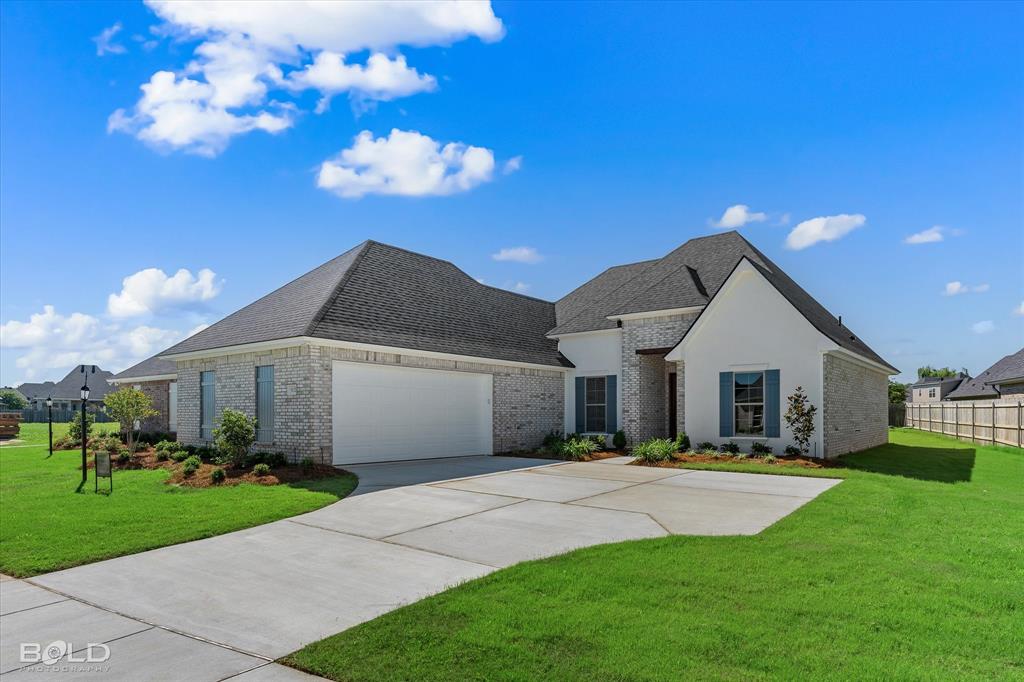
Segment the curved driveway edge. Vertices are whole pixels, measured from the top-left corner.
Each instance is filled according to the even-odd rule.
[[[504,456],[396,464],[347,467],[364,480],[356,495],[310,513],[237,532],[38,576],[29,582],[116,614],[217,645],[225,652],[258,658],[263,663],[394,609],[508,565],[595,544],[676,534],[755,534],[841,481],[828,479],[620,466],[615,460],[584,463],[557,463]],[[35,641],[61,629],[57,612],[48,623],[44,612],[65,602],[40,607],[32,623],[2,617],[6,641]],[[176,678],[151,675],[144,663],[124,672],[134,680]],[[198,679],[194,671],[182,671],[181,679]]]

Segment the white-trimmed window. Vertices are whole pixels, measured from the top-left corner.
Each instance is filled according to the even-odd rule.
[[[734,377],[734,433],[738,436],[764,436],[764,392],[765,383],[764,372],[735,372]]]
[[[585,381],[585,431],[592,433],[606,433],[607,383],[605,376],[599,377],[587,377]]]

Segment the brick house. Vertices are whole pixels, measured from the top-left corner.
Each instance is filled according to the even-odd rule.
[[[687,431],[694,442],[761,441],[780,449],[792,439],[780,424],[782,403],[798,384],[819,409],[812,455],[830,457],[886,442],[887,376],[897,372],[738,233],[726,232],[689,241],[662,258],[610,268],[554,303],[483,285],[449,262],[368,240],[160,354],[158,360],[175,362],[178,440],[192,444],[208,442],[224,408],[237,409],[258,418],[257,447],[336,464],[504,452],[534,448],[553,430],[610,435],[622,428],[630,442]]]
[[[111,377],[109,382],[119,388],[126,385],[139,389],[150,397],[153,409],[159,413],[155,416],[148,418],[140,424],[140,430],[144,432],[175,433],[177,429],[177,364],[173,361],[164,359],[157,355],[141,362]]]
[[[947,393],[943,399],[949,401],[972,400],[995,400],[1003,398],[1019,399],[1024,396],[1024,347],[1016,352],[1004,357],[974,378],[967,378],[953,390]]]

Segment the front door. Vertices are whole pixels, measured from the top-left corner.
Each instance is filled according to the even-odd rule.
[[[670,438],[675,439],[677,435],[677,374],[673,372],[668,374],[668,407],[669,429]]]

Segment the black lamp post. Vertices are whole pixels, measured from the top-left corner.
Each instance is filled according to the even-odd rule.
[[[48,409],[48,421],[49,443],[49,455],[52,456],[53,452],[52,429],[52,408],[53,402],[52,397],[48,396],[45,402]]]
[[[85,365],[81,365],[81,371],[85,376],[85,382],[81,390],[81,419],[82,441],[82,479],[83,485],[87,480],[87,440],[88,438],[86,416],[86,406],[90,392],[88,385],[88,373]],[[92,366],[91,373],[95,373],[95,366]]]

